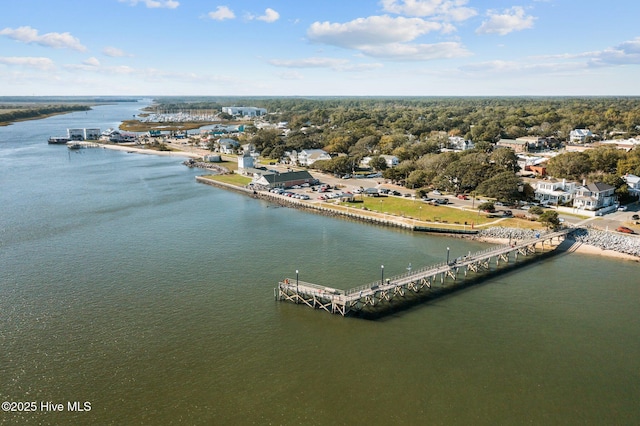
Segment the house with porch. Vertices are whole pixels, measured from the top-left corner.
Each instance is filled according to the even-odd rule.
[[[573,207],[579,209],[595,211],[596,210],[605,209],[605,212],[615,209],[616,202],[615,187],[601,182],[597,182],[586,185],[580,186],[576,189],[573,203]]]
[[[221,152],[225,154],[232,154],[240,147],[240,143],[236,140],[228,138],[223,138],[218,141],[219,146],[220,148],[220,152]]]
[[[535,199],[543,204],[547,204],[556,205],[569,202],[573,200],[575,194],[579,184],[575,182],[566,182],[566,180],[559,181],[555,179],[551,179],[549,180],[541,180],[536,183],[535,193]]]

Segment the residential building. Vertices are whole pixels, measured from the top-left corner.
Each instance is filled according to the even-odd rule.
[[[220,148],[220,152],[227,154],[233,154],[235,151],[240,145],[240,143],[236,140],[227,138],[223,138],[218,141],[218,143]]]
[[[396,156],[390,155],[380,155],[379,157],[383,158],[386,162],[387,168],[391,168],[396,166],[399,164],[399,160]],[[360,167],[366,168],[370,167],[370,162],[373,157],[368,157],[363,158],[360,163]]]
[[[303,150],[297,153],[297,161],[299,165],[304,166],[310,166],[315,162],[319,160],[330,160],[331,156],[325,151],[321,149],[306,149],[308,150]]]
[[[452,149],[458,151],[464,151],[469,149],[473,149],[475,145],[472,141],[466,140],[462,137],[458,136],[450,136],[448,139],[448,146]]]
[[[559,181],[554,179],[549,180],[541,180],[536,183],[535,194],[535,199],[544,204],[549,204],[556,205],[574,200],[573,199],[579,184],[575,182],[566,182],[566,180]]]
[[[583,143],[585,142],[587,137],[591,137],[593,136],[592,132],[588,129],[575,129],[570,132],[570,136],[569,139],[571,143]]]
[[[587,210],[597,210],[609,207],[614,206],[616,202],[616,198],[614,194],[615,187],[601,182],[596,182],[581,186],[576,189],[573,205],[575,208]]]
[[[640,195],[640,177],[637,176],[633,174],[625,174],[622,178],[626,183],[628,187],[630,192],[636,194],[636,195]]]

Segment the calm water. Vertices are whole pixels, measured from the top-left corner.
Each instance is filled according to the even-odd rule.
[[[0,400],[48,402],[90,401],[90,413],[0,413],[0,422],[42,424],[578,424],[636,424],[640,419],[640,267],[635,263],[572,254],[537,263],[460,292],[375,321],[341,317],[273,300],[273,286],[299,269],[301,279],[342,288],[377,280],[382,263],[387,275],[402,273],[410,262],[416,267],[444,260],[447,246],[455,256],[487,246],[462,240],[411,234],[277,207],[247,197],[195,183],[196,170],[188,169],[177,159],[95,149],[70,152],[65,147],[46,145],[47,136],[64,134],[67,127],[113,127],[136,112],[142,105],[116,105],[0,128]]]

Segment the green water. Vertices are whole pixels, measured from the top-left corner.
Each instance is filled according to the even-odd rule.
[[[181,165],[178,159],[87,149],[75,154],[63,147],[46,145],[46,138],[70,127],[102,127],[131,115],[131,105],[115,105],[0,129],[0,400],[64,403],[65,412],[0,412],[0,423],[14,424],[636,424],[640,418],[640,287],[639,264],[568,253],[532,264],[464,290],[374,321],[336,316],[307,308],[274,301],[273,290],[279,280],[300,270],[300,279],[339,288],[348,288],[378,279],[382,263],[388,276],[444,260],[448,246],[453,257],[488,246],[463,240],[412,234],[282,208],[194,182],[197,172]],[[68,412],[67,401],[91,402],[91,411]]]

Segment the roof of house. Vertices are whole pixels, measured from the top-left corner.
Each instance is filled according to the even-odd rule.
[[[278,173],[274,173],[264,174],[263,177],[271,184],[287,182],[291,181],[306,180],[312,180],[314,179],[311,174],[307,171],[294,171],[292,172]]]
[[[592,192],[602,192],[610,190],[615,189],[615,187],[602,182],[594,182],[596,183],[591,183],[585,186]]]
[[[640,182],[640,177],[633,174],[627,174],[622,178],[628,183],[636,183]]]

